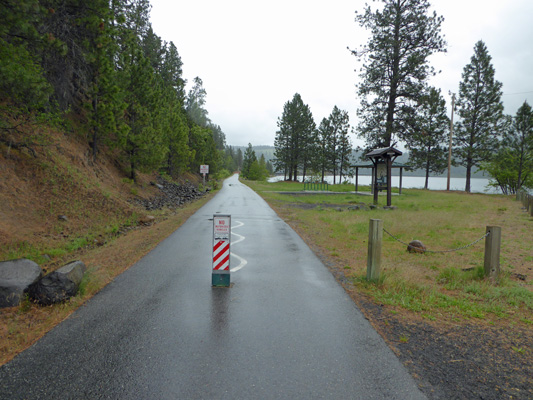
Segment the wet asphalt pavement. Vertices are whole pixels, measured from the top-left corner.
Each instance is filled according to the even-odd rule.
[[[388,399],[425,399],[411,377],[326,268],[293,230],[276,215],[263,200],[234,177],[227,179],[221,192],[160,245],[33,346],[0,369],[0,399]],[[215,213],[232,214],[231,288],[211,288],[212,218]]]

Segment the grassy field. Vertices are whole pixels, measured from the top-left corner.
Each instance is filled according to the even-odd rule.
[[[265,183],[244,181],[262,196],[305,240],[342,270],[344,274],[358,289],[371,297],[376,303],[389,305],[399,312],[416,314],[427,320],[456,322],[466,320],[499,325],[518,324],[529,329],[533,323],[533,220],[511,196],[416,190],[404,190],[402,195],[393,197],[394,210],[369,209],[373,197],[348,193],[336,194],[304,194],[302,183]],[[413,254],[406,251],[406,246],[384,232],[382,254],[382,274],[378,283],[367,282],[366,275],[368,230],[370,218],[383,220],[384,229],[402,241],[421,240],[430,251],[447,251],[442,253]],[[487,225],[502,227],[501,262],[502,275],[495,282],[483,277],[484,239],[465,249],[450,251],[468,245],[484,236]],[[353,191],[352,185],[330,185],[330,191]],[[380,206],[384,206],[385,198],[380,196]],[[280,191],[295,192],[291,194],[276,193]],[[364,206],[354,211],[355,205]]]

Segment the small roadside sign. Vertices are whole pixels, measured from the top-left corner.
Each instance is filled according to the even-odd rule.
[[[231,233],[231,215],[221,215],[217,214],[213,216],[213,241],[212,286],[225,287],[230,287],[230,255]]]
[[[200,173],[203,174],[208,174],[209,172],[209,165],[200,165]]]

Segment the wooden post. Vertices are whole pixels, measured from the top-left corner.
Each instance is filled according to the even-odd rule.
[[[403,167],[400,167],[399,184],[399,195],[403,194],[402,193],[402,179]]]
[[[358,192],[358,171],[359,167],[356,167],[356,171],[355,186],[355,192]]]
[[[373,204],[376,205],[378,204],[378,194],[379,190],[377,188],[377,181],[378,177],[377,174],[378,170],[377,165],[377,161],[375,164],[374,162],[373,177],[373,200]]]
[[[367,280],[371,281],[378,280],[380,275],[381,265],[381,253],[383,230],[383,221],[378,219],[370,219],[369,230],[368,248],[367,263]]]
[[[387,174],[387,206],[391,207],[392,203],[392,161],[390,156],[387,156],[386,160]]]
[[[374,166],[372,166],[371,169],[371,185],[370,190],[372,195],[374,192]]]
[[[485,239],[485,249],[484,266],[485,276],[491,277],[495,278],[499,276],[500,272],[500,259],[501,237],[501,227],[495,226],[487,226],[485,231],[489,234]]]
[[[529,198],[529,208],[530,216],[533,217],[533,195],[530,195]]]

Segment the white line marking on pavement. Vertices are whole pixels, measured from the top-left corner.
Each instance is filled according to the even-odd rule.
[[[235,221],[236,225],[232,227],[232,232],[231,230],[232,235],[234,235],[238,237],[237,241],[232,241],[231,245],[234,245],[244,240],[245,240],[245,236],[233,232],[234,229],[241,227],[245,224],[239,221]],[[240,264],[236,267],[230,269],[230,272],[235,272],[241,269],[245,266],[247,265],[247,260],[241,257],[233,252],[230,252],[230,255],[236,258],[240,261]]]
[[[230,272],[235,272],[241,269],[245,266],[247,265],[247,260],[246,260],[243,258],[232,252],[231,251],[230,255],[236,258],[240,261],[240,264],[236,267],[230,269]]]

